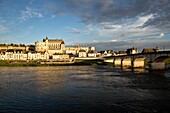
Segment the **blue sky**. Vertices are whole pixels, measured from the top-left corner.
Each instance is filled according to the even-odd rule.
[[[52,39],[56,38],[63,39],[66,44],[82,44],[90,43],[94,44],[113,43],[111,44],[120,43],[114,48],[123,47],[127,48],[131,46],[136,46],[148,43],[148,46],[156,46],[156,44],[161,46],[165,45],[169,49],[170,41],[170,0],[0,0],[0,43],[17,43],[34,44],[35,41],[40,41],[47,36]]]

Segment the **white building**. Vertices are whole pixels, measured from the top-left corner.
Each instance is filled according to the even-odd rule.
[[[92,57],[96,57],[97,55],[97,53],[95,52],[88,52],[91,51],[95,51],[95,47],[82,47],[78,46],[72,47],[67,47],[66,49],[64,41],[61,39],[48,39],[48,37],[47,37],[41,42],[35,42],[35,52],[34,49],[30,49],[29,46],[22,45],[18,46],[14,45],[15,46],[1,45],[0,48],[0,60],[40,60],[57,59],[68,59],[70,56],[67,54],[72,54],[72,57],[76,56],[83,57],[88,57],[86,56]],[[32,51],[34,52],[31,52]]]
[[[31,52],[25,53],[23,51],[19,51],[9,50],[8,51],[1,53],[0,54],[0,60],[48,60],[49,58],[49,56],[47,52],[43,53],[39,53],[33,52],[35,53]]]
[[[29,52],[27,55],[27,59],[30,60],[48,60],[49,58],[49,54],[47,52],[43,53]]]
[[[79,52],[78,56],[81,57],[87,57],[87,52],[83,49],[82,48]]]
[[[98,53],[96,50],[89,50],[88,53],[88,57],[97,57]]]
[[[53,56],[52,54],[52,59],[59,60],[68,60],[70,58],[68,54],[54,54]]]
[[[129,54],[137,54],[138,53],[138,49],[133,47],[134,48],[127,49],[126,53]]]
[[[26,54],[21,50],[16,50],[10,49],[5,52],[1,52],[0,55],[0,60],[26,60],[27,58],[27,54]]]

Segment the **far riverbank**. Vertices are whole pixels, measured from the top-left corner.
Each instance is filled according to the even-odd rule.
[[[16,67],[23,66],[60,66],[75,65],[106,65],[108,64],[102,61],[104,60],[86,60],[79,62],[56,62],[40,61],[20,61],[4,60],[0,60],[0,66]]]
[[[105,65],[110,65],[114,66],[114,64],[113,63],[109,63],[105,62],[101,59],[97,59],[95,60],[90,60],[74,61],[70,62],[64,61],[66,62],[62,61],[64,62],[60,61],[61,62],[57,61],[59,62],[55,61],[37,61],[39,60],[35,61],[35,60],[24,61],[18,60],[20,61],[6,60],[0,60],[0,67],[5,67],[3,66],[8,67],[30,67],[34,66],[36,67],[40,66],[38,67],[45,66],[88,66],[92,65],[90,66]],[[165,71],[167,69],[169,70],[170,69],[170,65],[168,61],[168,64],[166,61],[165,65],[166,63],[165,67]],[[146,66],[142,68],[142,67],[139,68],[144,69],[150,70],[148,66],[149,65],[145,65]],[[132,67],[124,67],[127,69],[135,69]],[[117,67],[116,65],[115,67]],[[121,68],[123,68],[122,66]]]

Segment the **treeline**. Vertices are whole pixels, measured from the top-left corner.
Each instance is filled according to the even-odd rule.
[[[21,47],[25,47],[27,45],[23,44],[16,44],[10,43],[12,44],[0,44],[0,46],[8,46]]]

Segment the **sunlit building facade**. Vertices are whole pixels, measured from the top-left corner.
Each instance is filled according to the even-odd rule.
[[[56,53],[64,53],[65,51],[64,52],[65,48],[65,44],[63,40],[61,39],[48,39],[48,38],[47,36],[44,40],[43,38],[43,42],[37,42],[39,41],[35,42],[35,51],[38,52],[48,52],[49,55],[52,55]]]
[[[48,60],[52,59],[57,60],[67,60],[71,59],[75,57],[96,57],[96,52],[91,52],[94,51],[95,51],[95,47],[83,47],[79,46],[71,47],[65,47],[65,44],[63,40],[61,39],[48,39],[48,37],[47,37],[41,42],[35,42],[35,49],[30,49],[30,46],[20,45],[9,45],[1,44],[0,47],[0,60]],[[89,52],[89,56],[88,54]]]

